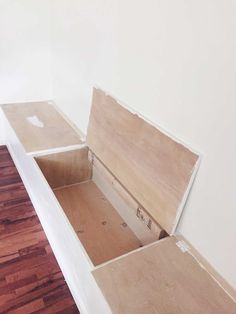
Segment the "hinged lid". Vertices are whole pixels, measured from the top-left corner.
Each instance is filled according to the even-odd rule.
[[[115,99],[98,89],[94,89],[93,100],[87,137],[87,144],[94,153],[126,188],[133,196],[152,216],[168,233],[172,233],[174,227],[179,216],[179,211],[184,198],[186,198],[186,193],[198,159],[197,155],[181,144],[172,139],[137,115],[132,113],[118,103]]]
[[[236,313],[236,304],[215,279],[209,274],[209,270],[198,261],[190,248],[191,253],[184,251],[178,247],[176,238],[173,236],[164,239],[150,246],[145,247],[132,253],[100,266],[92,272],[104,296],[110,307],[113,314],[146,314],[167,313],[188,314],[192,313],[205,314],[232,314]]]
[[[27,153],[45,150],[82,144],[83,142],[80,130],[74,128],[54,106],[51,102],[30,102],[26,103],[7,104],[1,106],[4,113],[19,139],[23,145]]]

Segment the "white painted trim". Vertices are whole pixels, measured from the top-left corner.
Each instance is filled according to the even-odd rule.
[[[8,105],[17,104],[21,105],[22,104],[29,104],[33,102],[36,103],[34,102],[39,103],[43,102],[50,103],[51,101],[52,100],[44,99],[35,101],[35,99],[31,100],[23,101],[17,101],[11,102],[13,101],[5,102],[2,104],[0,106]]]
[[[82,148],[87,147],[86,143],[82,143],[84,144],[79,144],[67,146],[54,148],[50,149],[42,150],[38,151],[28,152],[27,155],[34,157],[38,157],[48,155],[59,153],[72,151],[77,150]]]
[[[0,108],[0,145],[4,145],[6,142],[5,130],[4,123],[4,118],[3,120],[4,115],[1,105]]]
[[[60,208],[62,214],[66,224],[68,228],[70,228],[71,231],[78,242],[79,242],[81,250],[83,251],[83,253],[86,257],[90,267],[92,270],[94,267],[94,266],[83,245],[76,234],[70,222],[69,221],[67,216],[64,211],[55,195],[52,190],[38,165],[36,161],[34,159],[32,160],[35,165],[36,169],[37,167],[38,174],[41,178],[44,184],[47,188],[50,193],[52,194],[52,198],[54,199],[55,204],[57,204],[58,208]],[[64,188],[68,187],[66,186],[67,187],[62,187]]]
[[[171,235],[173,235],[177,230],[182,215],[188,198],[192,187],[198,171],[200,166],[201,160],[202,157],[200,155],[196,163],[192,174],[187,188],[182,199],[178,209],[177,212],[176,218],[172,228]]]
[[[112,314],[109,306],[95,280],[91,272],[94,268],[83,247],[79,239],[74,231],[65,214],[48,184],[47,184],[43,175],[32,156],[27,155],[22,145],[19,141],[15,133],[5,116],[1,115],[1,122],[3,122],[6,133],[6,143],[16,166],[23,181],[34,207],[63,274],[74,299],[81,313],[86,314]]]

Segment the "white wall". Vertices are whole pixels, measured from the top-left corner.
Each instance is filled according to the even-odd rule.
[[[86,131],[90,107],[92,87],[95,83],[114,95],[154,122],[159,124],[184,141],[203,153],[203,160],[185,212],[179,228],[182,233],[229,282],[236,288],[236,196],[235,190],[236,164],[236,143],[235,139],[236,129],[236,94],[235,90],[236,76],[236,5],[234,0],[201,0],[197,1],[153,0],[144,1],[130,0],[109,1],[103,0],[53,0],[53,90],[55,100],[61,107],[84,132]]]
[[[51,80],[50,21],[50,1],[46,0],[0,0],[0,103],[22,102],[26,101],[48,99],[52,99]]]
[[[93,85],[98,85],[114,95],[154,122],[165,128],[203,153],[203,161],[181,223],[179,229],[184,235],[236,289],[236,226],[236,197],[234,179],[236,175],[236,142],[233,137],[236,132],[235,86],[236,78],[236,3],[232,0],[167,1],[153,0],[146,1],[122,0],[117,1],[95,0],[91,1],[87,0],[0,0],[0,103],[48,99],[52,98],[52,82],[54,99],[75,123],[86,133]],[[52,18],[52,38],[50,32],[50,18]]]

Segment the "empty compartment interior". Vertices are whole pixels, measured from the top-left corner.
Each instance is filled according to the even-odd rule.
[[[2,109],[15,132],[27,152],[34,156],[39,166],[93,263],[97,265],[120,256],[159,239],[173,233],[178,222],[189,187],[196,172],[198,161],[198,156],[186,147],[172,139],[137,115],[132,113],[107,94],[100,90],[94,89],[93,99],[87,136],[87,148],[79,131],[49,102],[14,104],[3,105]]]
[[[148,220],[147,224],[143,216],[137,217],[138,205],[115,179],[112,180],[112,174],[97,160],[95,161],[88,158],[89,152],[87,146],[81,149],[36,157],[35,159],[62,207],[67,217],[84,247],[93,264],[98,265],[134,250],[149,243],[156,241],[165,235],[159,227],[149,221]]]

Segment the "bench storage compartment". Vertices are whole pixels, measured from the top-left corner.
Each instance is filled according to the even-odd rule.
[[[192,310],[197,313],[236,313],[235,304],[191,255],[188,248],[182,247],[175,236],[176,228],[199,165],[199,156],[189,148],[174,139],[141,117],[127,109],[101,90],[95,88],[86,142],[82,133],[71,124],[50,102],[2,105],[0,113],[6,136],[6,142],[21,175],[60,266],[81,313],[96,314],[117,313],[121,314],[156,313],[190,313]],[[206,302],[206,294],[211,301]],[[185,297],[188,292],[192,297]]]

